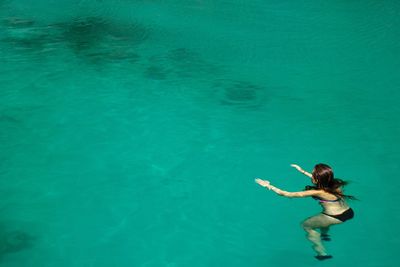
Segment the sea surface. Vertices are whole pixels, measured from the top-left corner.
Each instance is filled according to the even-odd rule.
[[[398,249],[400,245],[399,171],[400,129],[400,1],[381,1],[163,0],[36,0],[0,0],[0,267],[154,267],[158,266],[173,267],[341,266],[386,267],[398,266]],[[331,229],[332,241],[325,244],[333,259],[323,262],[317,261],[300,223],[306,218],[320,212],[320,206],[311,199],[290,199],[281,197],[255,184],[254,177],[260,177],[287,191],[301,191],[310,181],[288,165],[294,162],[309,171],[320,161],[333,167],[336,177],[350,181],[345,192],[360,199],[349,202],[356,214],[354,219]]]

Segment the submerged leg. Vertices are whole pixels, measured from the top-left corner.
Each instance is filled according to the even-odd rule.
[[[329,229],[329,227],[322,227],[320,228],[321,234],[322,235],[328,235]]]
[[[331,239],[328,233],[329,231],[329,227],[321,227],[320,230],[321,236],[321,240],[326,241],[330,241]]]
[[[334,218],[332,218],[322,214],[317,215],[309,218],[305,220],[302,224],[302,226],[307,233],[307,238],[313,245],[312,247],[319,257],[320,256],[326,256],[328,255],[321,241],[321,234],[315,229],[321,229],[321,231],[326,231],[327,233],[327,230],[322,230],[322,228],[329,228],[330,225],[337,224],[341,223],[342,222]]]
[[[304,227],[304,229],[307,233],[306,238],[313,244],[312,248],[317,252],[317,254],[322,256],[327,255],[325,248],[322,243],[321,240],[320,233],[313,229],[308,227]]]

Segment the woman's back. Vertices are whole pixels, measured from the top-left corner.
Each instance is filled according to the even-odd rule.
[[[323,212],[327,214],[339,214],[343,212],[349,208],[348,204],[347,203],[343,197],[339,197],[329,192],[327,192],[323,190],[318,190],[320,191],[317,197],[314,197],[314,199],[318,200],[320,205],[322,206],[324,211]]]

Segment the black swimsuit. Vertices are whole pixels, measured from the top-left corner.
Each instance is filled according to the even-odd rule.
[[[354,210],[353,212],[352,208],[350,208],[348,209],[342,213],[337,215],[332,215],[324,213],[323,214],[334,218],[339,220],[343,222],[347,221],[348,220],[353,218],[354,216]]]
[[[344,222],[348,220],[353,218],[354,216],[354,211],[350,208],[344,211],[344,212],[340,214],[334,215],[323,213],[322,214],[326,215],[339,220],[342,222]],[[321,203],[332,202],[336,202],[340,201],[340,198],[338,198],[335,200],[326,200],[313,196],[314,199],[319,201]]]

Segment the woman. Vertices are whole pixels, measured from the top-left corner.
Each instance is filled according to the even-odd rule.
[[[260,185],[269,189],[282,196],[291,198],[306,197],[311,197],[318,201],[323,208],[323,212],[307,219],[302,224],[302,226],[307,233],[307,237],[313,244],[313,248],[317,254],[316,258],[319,260],[323,260],[332,258],[332,256],[327,254],[321,240],[328,241],[330,240],[328,233],[330,225],[340,224],[354,217],[354,211],[349,207],[345,200],[346,199],[356,199],[352,196],[346,195],[343,194],[342,187],[348,183],[346,182],[335,178],[332,169],[326,164],[316,164],[312,173],[312,174],[305,171],[298,165],[292,164],[291,166],[310,178],[314,186],[307,186],[305,191],[295,192],[288,192],[271,185],[269,181],[257,178],[255,181]]]

